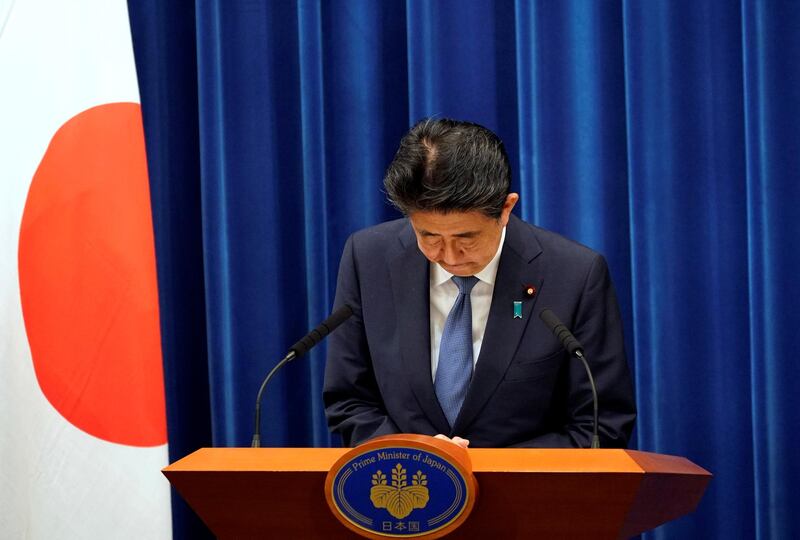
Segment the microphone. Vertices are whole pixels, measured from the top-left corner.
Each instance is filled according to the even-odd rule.
[[[294,352],[295,354],[290,360],[297,358],[305,354],[331,332],[334,330],[353,314],[352,307],[345,305],[337,310],[317,327],[290,347],[290,353]]]
[[[588,363],[584,355],[583,347],[570,331],[550,309],[545,309],[540,312],[540,318],[544,323],[561,343],[570,356],[575,356],[581,360],[585,368],[592,392],[594,413],[593,420],[593,434],[591,448],[599,448],[598,423],[598,399],[596,386]]]
[[[251,447],[256,448],[260,447],[260,413],[262,396],[268,383],[273,376],[282,366],[291,361],[302,356],[319,343],[322,339],[348,319],[353,313],[352,307],[345,305],[337,310],[318,326],[297,342],[291,346],[287,355],[275,366],[271,370],[264,380],[258,392],[256,400],[254,432],[252,440]]]
[[[580,359],[583,355],[583,347],[568,329],[559,319],[551,309],[545,309],[540,312],[540,318],[544,323],[554,334],[561,342],[563,346],[571,356],[576,356]]]

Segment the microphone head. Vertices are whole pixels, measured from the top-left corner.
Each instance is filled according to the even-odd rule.
[[[555,314],[551,309],[545,309],[540,312],[540,318],[560,342],[570,355],[580,357],[583,353],[583,348],[580,343]]]
[[[353,314],[353,310],[349,305],[345,304],[331,314],[332,315],[321,324],[328,328],[328,333],[331,332],[349,318]]]
[[[316,328],[293,345],[289,350],[295,352],[295,359],[305,354],[331,332],[343,323],[354,313],[350,306],[345,304],[332,314]]]
[[[552,310],[548,309],[545,309],[540,312],[540,318],[552,333],[556,327],[562,323]]]

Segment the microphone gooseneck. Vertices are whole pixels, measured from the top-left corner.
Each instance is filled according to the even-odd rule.
[[[599,448],[598,423],[598,399],[596,386],[588,363],[581,344],[555,314],[551,309],[545,309],[540,312],[540,318],[543,322],[559,340],[564,348],[569,354],[581,360],[586,371],[592,392],[593,402],[593,432],[591,448]]]

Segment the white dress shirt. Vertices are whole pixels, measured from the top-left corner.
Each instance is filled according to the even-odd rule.
[[[435,380],[441,339],[447,317],[459,294],[458,288],[451,278],[453,274],[449,273],[436,263],[430,261],[430,281],[429,285],[430,311],[431,359],[432,380]],[[474,276],[480,280],[474,285],[470,296],[472,311],[473,367],[478,360],[492,299],[495,280],[506,232],[504,227],[501,234],[501,238],[495,255],[485,268]]]

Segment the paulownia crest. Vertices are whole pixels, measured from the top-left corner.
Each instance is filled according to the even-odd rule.
[[[379,469],[372,477],[372,487],[370,491],[370,498],[375,508],[385,508],[394,518],[401,519],[409,515],[413,509],[425,507],[429,500],[426,475],[419,471],[411,478],[411,485],[408,485],[406,470],[398,463],[391,472],[392,480],[391,485],[387,485],[386,475]]]

